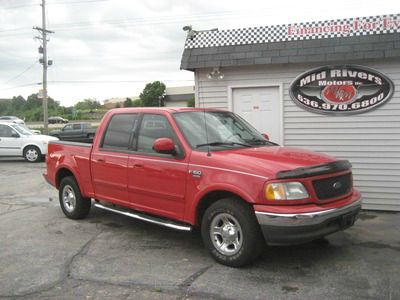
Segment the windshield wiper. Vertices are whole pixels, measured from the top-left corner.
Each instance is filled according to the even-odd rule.
[[[245,140],[247,142],[253,144],[272,145],[278,145],[278,144],[264,139],[260,139],[254,138],[253,139]]]
[[[268,141],[264,139],[260,139],[254,138],[252,139],[246,140],[246,142],[250,143],[254,143],[258,144],[262,143],[263,144],[267,144],[268,142]]]
[[[197,148],[205,146],[232,146],[237,145],[247,147],[253,147],[249,144],[242,143],[236,142],[209,142],[211,143],[200,144],[196,145],[196,149]]]

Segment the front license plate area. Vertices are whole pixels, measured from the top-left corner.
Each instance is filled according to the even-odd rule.
[[[356,213],[348,213],[350,214],[343,215],[340,219],[340,225],[342,229],[344,229],[350,227],[355,223],[357,215]]]

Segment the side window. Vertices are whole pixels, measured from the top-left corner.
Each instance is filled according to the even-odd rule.
[[[166,117],[162,115],[152,114],[145,114],[142,120],[138,137],[138,141],[137,150],[139,152],[152,153],[156,153],[152,148],[154,141],[159,138],[170,138],[176,141],[175,134]]]
[[[71,129],[76,130],[80,130],[81,128],[81,124],[73,124],[73,128]]]
[[[138,114],[117,114],[112,117],[106,129],[106,131],[103,137],[101,148],[105,149],[124,150],[128,150],[130,137],[138,120]]]
[[[8,126],[4,125],[0,125],[0,137],[12,137],[12,134],[13,130]]]
[[[68,125],[67,124],[64,128],[64,131],[68,131],[72,130],[72,124]]]

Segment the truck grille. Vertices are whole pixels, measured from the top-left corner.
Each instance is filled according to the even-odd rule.
[[[351,192],[352,188],[352,173],[347,174],[318,180],[314,180],[312,183],[317,196],[320,200],[324,200],[332,198],[341,197],[339,196],[345,195]]]

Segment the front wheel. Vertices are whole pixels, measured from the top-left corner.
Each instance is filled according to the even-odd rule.
[[[233,267],[240,267],[248,264],[255,260],[260,255],[265,244],[259,225],[256,220],[254,213],[250,205],[238,199],[232,198],[220,200],[211,205],[206,211],[203,217],[201,227],[202,237],[206,246],[215,260],[222,264]]]
[[[87,198],[83,198],[78,185],[73,177],[69,176],[62,179],[59,189],[59,200],[61,208],[63,212],[68,218],[75,219],[81,219],[85,218],[88,214],[90,210],[91,206],[91,200]]]
[[[35,146],[28,146],[24,149],[23,153],[24,159],[27,161],[32,163],[41,161],[43,157],[41,152],[39,148]]]

